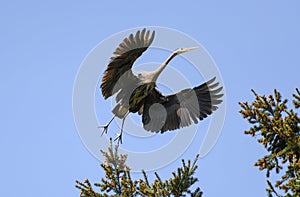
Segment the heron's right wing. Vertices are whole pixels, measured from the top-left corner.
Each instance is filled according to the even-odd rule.
[[[126,86],[131,86],[138,82],[138,78],[132,73],[131,69],[133,64],[138,57],[141,56],[144,51],[146,51],[153,41],[155,33],[154,31],[150,34],[149,30],[144,29],[141,31],[137,31],[136,35],[131,34],[121,42],[116,50],[115,49],[114,55],[111,59],[103,76],[102,81],[101,87],[102,93],[105,99],[106,99],[117,92],[121,89]]]
[[[214,83],[215,79],[214,78],[194,88],[188,88],[174,94],[164,96],[156,90],[147,98],[143,107],[143,114],[142,119],[144,127],[146,130],[154,132],[160,132],[162,133],[169,130],[173,130],[188,126],[199,121],[205,118],[218,108],[217,105],[221,103],[223,94],[221,94],[222,87],[220,87],[218,82]]]

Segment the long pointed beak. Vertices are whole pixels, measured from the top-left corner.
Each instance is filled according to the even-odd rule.
[[[198,48],[200,47],[198,46],[194,47],[186,48],[180,48],[174,51],[174,53],[178,54],[176,55],[180,54],[193,50],[197,49]]]
[[[196,47],[184,48],[184,52],[185,52],[197,49],[200,47],[198,46],[194,46]]]

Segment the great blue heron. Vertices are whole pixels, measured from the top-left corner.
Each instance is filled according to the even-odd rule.
[[[222,101],[220,98],[224,95],[220,93],[223,87],[218,87],[219,83],[215,82],[215,77],[203,84],[193,88],[188,88],[174,94],[164,96],[156,87],[156,81],[169,62],[176,56],[185,52],[193,50],[199,47],[184,48],[180,48],[176,50],[155,70],[151,72],[143,72],[136,75],[131,70],[136,59],[150,46],[154,39],[155,31],[150,34],[150,30],[145,30],[137,31],[135,35],[131,34],[121,42],[114,52],[114,57],[111,58],[106,70],[102,79],[102,83],[100,87],[105,100],[117,92],[116,99],[117,104],[112,111],[114,115],[112,119],[104,126],[98,126],[104,129],[102,134],[107,131],[109,125],[116,116],[122,120],[121,132],[116,139],[122,143],[122,135],[124,122],[126,117],[130,112],[142,115],[143,128],[148,131],[164,133],[166,131],[188,126],[205,118],[213,112]]]

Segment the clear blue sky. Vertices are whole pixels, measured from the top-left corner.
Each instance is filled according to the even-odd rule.
[[[177,29],[188,34],[202,44],[213,57],[219,68],[225,84],[227,97],[227,113],[224,128],[217,144],[209,154],[198,162],[199,185],[208,197],[220,196],[266,196],[264,173],[259,171],[252,165],[264,152],[254,139],[244,135],[243,131],[249,127],[238,112],[238,101],[253,100],[250,89],[255,89],[258,93],[269,94],[276,88],[289,98],[299,83],[300,6],[298,1],[232,1],[187,1],[179,3],[172,1],[151,1],[142,3],[138,1],[119,2],[115,1],[102,2],[98,1],[57,1],[45,2],[29,0],[2,2],[0,8],[1,34],[0,38],[1,62],[0,82],[1,93],[0,102],[1,108],[0,113],[2,132],[0,142],[1,163],[0,173],[1,196],[79,196],[79,190],[75,189],[75,180],[83,180],[88,177],[93,182],[100,180],[103,174],[99,167],[99,163],[86,149],[81,141],[74,124],[72,108],[72,97],[73,83],[80,64],[90,50],[107,37],[122,30],[139,26],[163,26]],[[168,178],[171,171],[181,164],[179,159],[175,163],[159,171],[162,176]],[[194,155],[186,153],[183,158],[192,159]]]

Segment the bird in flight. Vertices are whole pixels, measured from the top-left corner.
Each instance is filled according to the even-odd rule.
[[[115,50],[105,71],[102,80],[101,86],[100,86],[104,100],[116,94],[116,105],[111,112],[115,115],[105,126],[98,126],[103,129],[102,134],[107,132],[109,125],[115,117],[122,119],[121,131],[115,140],[122,143],[122,137],[124,122],[129,113],[137,113],[142,116],[142,122],[145,130],[158,133],[163,133],[167,131],[174,130],[191,125],[193,123],[197,123],[205,118],[218,108],[217,105],[222,102],[221,97],[224,95],[221,93],[222,87],[215,81],[216,77],[194,88],[188,88],[173,94],[167,95],[163,95],[158,89],[155,82],[171,60],[176,56],[189,51],[197,49],[199,47],[184,48],[180,48],[173,51],[170,55],[156,70],[149,72],[145,72],[134,74],[132,68],[135,61],[146,51],[153,41],[155,36],[155,31],[150,32],[150,30],[144,29],[137,31],[135,35],[131,34],[121,42]]]

